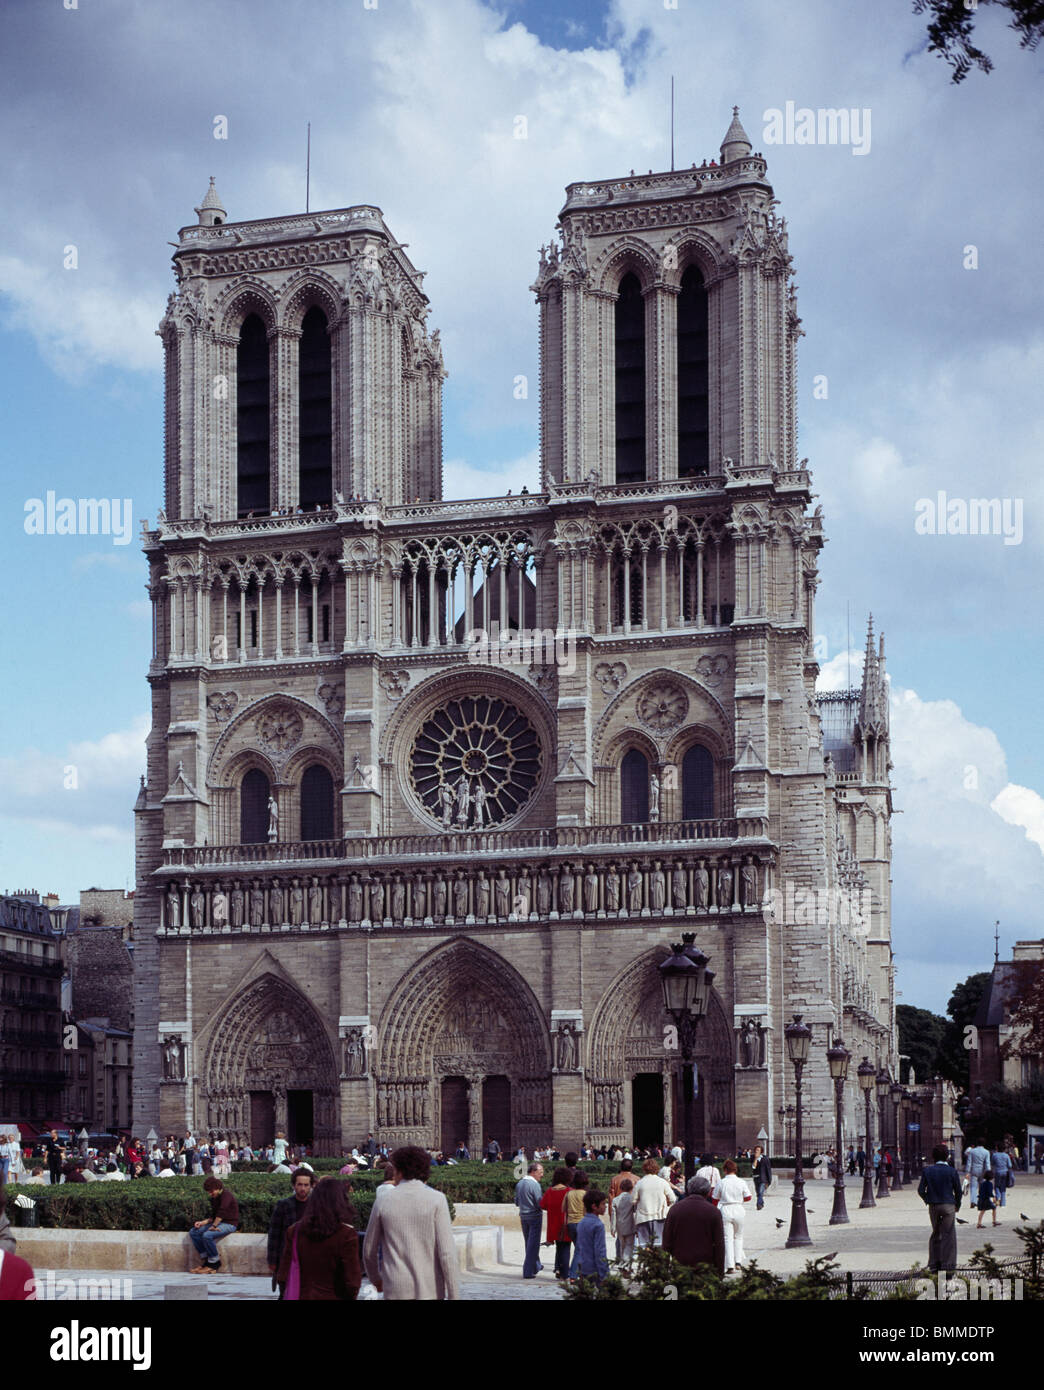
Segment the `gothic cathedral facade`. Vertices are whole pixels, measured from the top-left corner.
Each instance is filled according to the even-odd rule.
[[[797,445],[795,348],[800,334],[785,223],[737,115],[715,160],[684,170],[569,185],[554,243],[541,251],[536,281],[540,351],[540,492],[475,500],[442,499],[442,351],[418,273],[375,206],[241,223],[229,221],[213,183],[172,257],[177,284],[160,327],[166,366],[164,508],[144,541],[154,615],[147,773],[137,800],[135,1126],[221,1132],[260,1144],[280,1129],[329,1153],[366,1135],[445,1149],[495,1136],[503,1147],[671,1141],[681,1130],[678,1069],[656,969],[680,934],[694,932],[716,976],[695,1049],[697,1143],[725,1154],[765,1133],[781,1153],[795,1096],[782,1030],[796,1012],[814,1029],[805,1087],[806,1133],[831,1133],[834,1098],[824,1051],[836,1036],[881,1067],[896,1063],[890,915],[890,762],[884,654],[870,634],[861,687],[817,698],[813,611],[824,528]],[[849,1133],[862,1108],[848,1086]]]

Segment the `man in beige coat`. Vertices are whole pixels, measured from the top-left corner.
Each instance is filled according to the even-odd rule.
[[[459,1300],[458,1267],[448,1202],[444,1194],[426,1185],[430,1170],[430,1155],[420,1147],[406,1146],[393,1151],[390,1160],[398,1176],[397,1184],[385,1193],[381,1184],[381,1198],[373,1204],[364,1240],[366,1275],[387,1300]]]

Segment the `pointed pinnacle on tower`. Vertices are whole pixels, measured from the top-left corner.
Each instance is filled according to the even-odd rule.
[[[227,213],[215,185],[215,178],[211,175],[208,189],[200,206],[194,209],[198,217],[200,226],[213,226],[222,225],[227,219]]]
[[[734,105],[732,121],[720,147],[721,161],[723,165],[738,159],[748,156],[752,153],[752,145],[739,118],[739,107]]]

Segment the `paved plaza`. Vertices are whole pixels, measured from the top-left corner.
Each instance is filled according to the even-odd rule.
[[[829,1223],[833,1194],[833,1182],[810,1179],[806,1185],[808,1224],[813,1246],[789,1251],[785,1247],[791,1209],[791,1182],[777,1182],[761,1212],[749,1209],[745,1229],[746,1259],[756,1259],[760,1266],[782,1276],[800,1271],[808,1259],[835,1252],[842,1269],[857,1271],[901,1271],[926,1262],[929,1227],[927,1211],[912,1185],[881,1200],[874,1209],[860,1210],[862,1182],[850,1177],[845,1184],[850,1224],[832,1227]],[[506,1227],[502,1261],[460,1273],[461,1298],[468,1301],[559,1300],[562,1296],[551,1271],[551,1251],[544,1251],[546,1269],[532,1281],[521,1280],[522,1236],[517,1224]],[[959,1264],[963,1265],[989,1240],[999,1258],[1006,1259],[1023,1253],[1014,1227],[1044,1220],[1044,1178],[1020,1173],[1006,1207],[999,1211],[1000,1226],[975,1230],[977,1213],[964,1205],[960,1215],[968,1224],[958,1226]],[[189,1274],[135,1272],[117,1275],[133,1301],[154,1301],[172,1298],[218,1300],[261,1300],[273,1298],[268,1277],[230,1276],[201,1277]],[[55,1282],[62,1280],[99,1281],[102,1289],[114,1278],[114,1270],[54,1270]]]

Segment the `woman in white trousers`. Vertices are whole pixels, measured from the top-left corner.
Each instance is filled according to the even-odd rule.
[[[720,1186],[719,1209],[723,1221],[725,1249],[725,1273],[729,1272],[744,1262],[743,1235],[745,1219],[744,1204],[753,1199],[747,1184],[737,1176],[737,1166],[734,1160],[728,1158],[723,1165],[723,1175]]]

